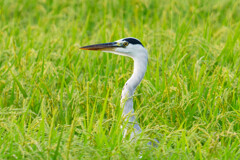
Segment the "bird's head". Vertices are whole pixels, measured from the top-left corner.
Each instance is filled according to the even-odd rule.
[[[116,54],[130,57],[134,59],[140,57],[147,57],[148,54],[147,51],[139,40],[135,38],[131,38],[125,38],[118,40],[114,42],[98,44],[90,45],[82,47],[79,49],[88,50],[92,50],[99,51],[108,52]]]

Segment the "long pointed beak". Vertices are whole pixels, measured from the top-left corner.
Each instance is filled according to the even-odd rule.
[[[81,47],[80,49],[85,50],[98,50],[111,51],[115,48],[117,47],[121,47],[121,45],[119,43],[115,42],[109,42],[111,43],[106,43],[98,44],[90,45]]]

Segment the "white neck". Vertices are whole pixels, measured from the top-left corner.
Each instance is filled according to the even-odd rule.
[[[121,102],[122,107],[124,104],[123,115],[123,116],[127,115],[131,110],[133,114],[133,101],[132,97],[136,88],[140,83],[144,76],[147,68],[148,58],[147,60],[147,55],[139,58],[133,58],[134,62],[134,70],[132,75],[130,79],[126,82],[124,87],[122,91]],[[131,118],[130,121],[132,121]]]

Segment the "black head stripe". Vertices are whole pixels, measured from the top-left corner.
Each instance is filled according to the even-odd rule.
[[[143,46],[142,44],[139,40],[132,38],[126,38],[122,40],[126,41],[131,44],[139,44]]]

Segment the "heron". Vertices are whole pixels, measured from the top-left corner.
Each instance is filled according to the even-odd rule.
[[[148,59],[148,53],[141,42],[137,39],[132,37],[127,37],[129,38],[124,38],[113,42],[90,45],[81,47],[80,49],[85,50],[100,51],[107,52],[123,56],[131,57],[134,61],[134,67],[132,76],[128,79],[123,88],[121,96],[121,106],[123,109],[122,115],[125,119],[127,122],[127,126],[133,125],[133,130],[130,134],[130,139],[131,139],[142,132],[141,128],[136,120],[136,118],[134,114],[133,101],[133,96],[136,89],[138,85],[139,85],[143,78],[147,69]],[[125,127],[123,134],[123,137],[125,137],[127,133],[127,129],[125,129],[129,127]],[[151,142],[147,143],[151,145]]]

